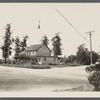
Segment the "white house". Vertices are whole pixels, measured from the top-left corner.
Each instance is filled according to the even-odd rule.
[[[51,57],[51,52],[52,52],[49,48],[48,46],[42,44],[39,44],[35,45],[31,45],[31,46],[26,48],[25,53],[25,55],[29,56],[33,57],[32,56],[37,58],[37,63],[40,64],[59,64],[60,62],[60,58],[52,56]]]

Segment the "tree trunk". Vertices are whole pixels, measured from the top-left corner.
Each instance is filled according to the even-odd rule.
[[[55,55],[54,57],[54,66],[55,64]]]
[[[5,64],[6,62],[6,56],[5,58]]]

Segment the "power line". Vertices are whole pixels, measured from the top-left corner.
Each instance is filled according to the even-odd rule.
[[[58,13],[71,25],[82,37],[86,40],[86,39],[75,27],[63,14],[62,16],[62,13],[55,8]]]

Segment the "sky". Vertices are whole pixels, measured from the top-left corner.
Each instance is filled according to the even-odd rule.
[[[92,35],[92,47],[93,51],[98,52],[99,52],[100,48],[100,3],[0,3],[0,45],[4,44],[3,43],[3,37],[5,32],[5,28],[7,24],[11,23],[12,38],[13,37],[15,38],[17,35],[22,41],[22,37],[26,35],[30,36],[29,37],[28,41],[27,39],[27,44],[28,46],[41,43],[41,38],[45,35],[48,37],[49,41],[49,48],[52,49],[52,44],[51,39],[56,35],[54,34],[59,32],[61,34],[59,34],[62,40],[62,56],[68,56],[74,54],[76,54],[77,50],[77,47],[83,43],[85,43],[87,48],[90,50],[89,44],[90,45],[89,39],[89,35],[85,32],[94,31],[95,31]],[[58,10],[69,20],[71,24],[75,26],[75,28],[87,39],[84,39],[68,22],[56,11]],[[40,29],[38,29],[39,19],[40,21]],[[0,58],[2,58],[2,53],[0,50]],[[14,55],[14,51],[13,49],[13,54],[11,55]],[[14,43],[13,46],[14,48]]]

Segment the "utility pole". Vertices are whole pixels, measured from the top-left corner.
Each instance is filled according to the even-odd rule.
[[[93,58],[92,53],[92,41],[91,36],[92,38],[92,33],[96,31],[90,31],[85,33],[89,33],[88,34],[90,38],[90,53],[91,65],[93,64],[92,61]]]

